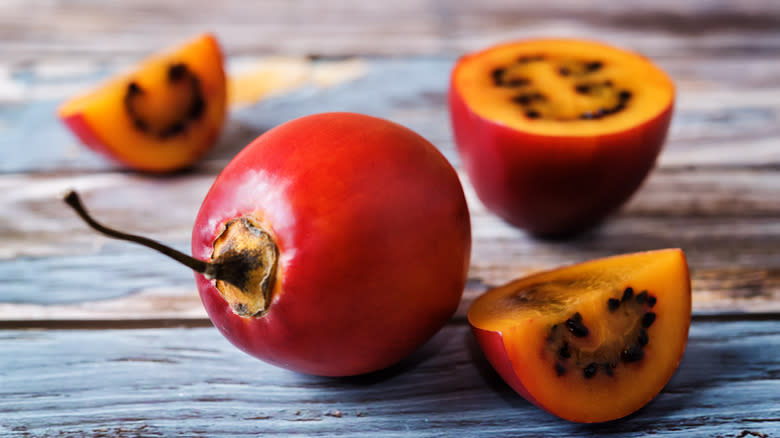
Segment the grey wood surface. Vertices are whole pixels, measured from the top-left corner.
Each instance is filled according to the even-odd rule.
[[[780,428],[780,365],[777,360],[780,340],[776,321],[700,321],[694,322],[687,350],[679,369],[662,393],[642,410],[622,420],[600,425],[582,425],[565,422],[534,407],[505,386],[483,357],[467,328],[461,323],[448,325],[431,341],[399,365],[371,375],[337,379],[306,376],[265,365],[239,352],[211,328],[150,328],[130,330],[62,330],[32,331],[0,330],[0,375],[4,383],[0,388],[0,435],[37,436],[208,436],[477,436],[676,436],[739,436],[744,431],[774,437]]]
[[[69,133],[52,118],[58,99],[36,99],[0,106],[0,129],[11,133],[0,138],[0,146],[11,153],[0,165],[0,186],[7,193],[0,201],[0,230],[4,237],[0,255],[10,260],[0,265],[0,274],[9,279],[0,307],[0,316],[12,319],[85,316],[90,302],[101,299],[101,310],[93,312],[94,318],[108,317],[109,306],[103,300],[119,298],[116,309],[121,315],[133,294],[150,294],[178,296],[187,284],[188,315],[204,318],[188,272],[154,254],[122,244],[111,243],[87,229],[57,198],[68,188],[80,188],[93,212],[110,224],[170,242],[186,250],[195,213],[216,172],[246,143],[272,126],[308,113],[335,110],[356,111],[391,119],[412,128],[436,144],[457,168],[461,166],[452,141],[445,99],[448,72],[456,58],[403,58],[361,59],[362,73],[356,78],[327,87],[315,87],[310,81],[288,92],[261,101],[250,107],[234,108],[225,134],[213,152],[191,172],[159,178],[128,173],[77,145]],[[553,242],[535,240],[502,222],[482,207],[465,174],[461,174],[471,209],[474,239],[470,284],[461,310],[490,285],[499,285],[525,273],[612,254],[667,247],[683,247],[690,260],[694,282],[694,311],[780,311],[780,111],[780,81],[759,87],[754,83],[735,84],[732,77],[723,74],[722,60],[705,56],[694,73],[685,71],[691,62],[677,59],[667,66],[680,84],[680,99],[668,142],[655,171],[628,205],[602,227],[571,241]],[[85,78],[99,79],[98,66],[59,77],[64,94],[84,85]],[[47,81],[37,72],[18,78],[36,95]],[[760,59],[742,66],[748,71],[770,68],[780,72],[780,62]],[[50,305],[81,302],[82,310],[69,307],[53,313]],[[89,287],[96,274],[103,278],[99,288]],[[51,289],[52,281],[58,286],[48,294],[35,294],[36,289]],[[307,65],[335,64],[339,61],[305,61]],[[171,316],[164,305],[154,317]],[[51,272],[47,277],[34,275],[42,269]]]
[[[317,436],[780,436],[780,5],[774,0],[620,2],[616,1],[417,0],[328,2],[269,0],[258,2],[0,0],[0,436],[218,436],[222,435]],[[197,296],[191,272],[151,252],[102,238],[89,231],[58,199],[67,188],[78,188],[96,216],[108,223],[189,249],[190,230],[199,205],[216,174],[248,141],[277,124],[305,114],[333,110],[361,112],[390,119],[414,129],[439,147],[460,173],[472,215],[473,256],[464,298],[456,316],[429,344],[399,365],[376,374],[347,379],[314,378],[273,368],[239,353],[210,326]],[[486,211],[475,195],[454,148],[446,105],[449,73],[458,55],[509,39],[541,36],[591,37],[639,51],[653,59],[675,79],[678,96],[669,138],[656,168],[636,196],[601,227],[570,240],[534,240]],[[531,406],[502,383],[483,358],[466,327],[465,309],[485,289],[531,272],[607,255],[663,247],[683,247],[691,265],[695,317],[685,358],[669,385],[654,402],[625,420],[597,426],[570,425]],[[217,147],[192,169],[162,178],[128,172],[82,148],[55,118],[56,107],[66,98],[126,67],[153,51],[207,30],[215,31],[225,50],[234,94],[229,121]],[[268,89],[251,97],[243,87],[254,78]]]
[[[777,54],[780,41],[780,4],[773,0],[744,0],[724,1],[708,0],[633,2],[609,0],[549,0],[542,2],[507,0],[457,1],[447,0],[398,0],[390,2],[348,0],[325,2],[314,0],[264,0],[248,4],[241,0],[228,0],[216,2],[178,0],[90,1],[5,0],[0,6],[0,28],[7,39],[0,47],[1,58],[23,62],[43,56],[68,57],[75,55],[103,58],[146,53],[149,49],[209,28],[223,36],[231,53],[268,53],[329,55],[333,56],[414,54],[431,55],[479,48],[509,37],[527,37],[568,34],[594,38],[620,39],[629,45],[655,55],[662,53],[685,57],[693,53],[739,54],[747,52]]]

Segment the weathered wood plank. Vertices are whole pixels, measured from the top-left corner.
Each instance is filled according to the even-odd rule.
[[[465,325],[448,325],[429,343],[399,365],[371,375],[340,379],[320,378],[292,373],[258,362],[229,345],[213,328],[82,331],[0,331],[0,434],[4,436],[141,436],[258,436],[421,436],[648,436],[738,436],[743,430],[774,436],[780,432],[780,324],[776,321],[734,322],[694,322],[687,350],[679,369],[662,393],[648,406],[628,418],[607,424],[588,426],[568,423],[546,414],[512,392],[490,368]]]
[[[460,162],[454,148],[446,102],[446,92],[454,57],[404,58],[355,59],[347,61],[298,61],[296,74],[304,74],[304,79],[279,80],[271,89],[258,95],[266,99],[247,107],[246,95],[240,99],[241,107],[235,107],[218,145],[197,167],[197,171],[215,173],[247,143],[261,133],[283,122],[310,113],[332,111],[354,111],[394,120],[418,132],[439,147],[456,167]],[[734,61],[739,70],[717,57],[686,59],[660,58],[661,63],[678,82],[679,97],[667,145],[659,161],[660,167],[717,166],[780,166],[780,64],[780,59],[755,56]],[[39,66],[33,65],[16,72],[7,71],[5,82],[0,66],[0,149],[4,155],[0,163],[0,173],[98,171],[117,170],[116,166],[81,146],[55,117],[58,104],[101,78],[120,69],[120,65],[96,65],[83,71],[66,69],[62,76],[51,77],[57,65]],[[245,70],[255,62],[261,63],[254,67],[268,74],[255,77],[262,83],[267,77],[286,78],[294,57],[285,62],[242,58],[235,61],[233,80],[242,81],[245,90],[253,76]]]
[[[544,35],[572,35],[594,38],[609,37],[651,53],[709,52],[726,53],[749,49],[777,54],[780,49],[780,7],[771,0],[741,2],[713,2],[702,0],[683,2],[667,0],[636,4],[606,0],[595,0],[584,3],[562,0],[539,1],[489,0],[477,2],[440,0],[436,1],[403,0],[383,3],[352,0],[337,2],[267,0],[249,5],[239,0],[218,2],[176,0],[163,2],[148,0],[128,2],[55,1],[33,6],[22,0],[0,2],[0,58],[22,62],[48,56],[66,57],[87,55],[97,59],[146,53],[177,39],[205,30],[215,31],[222,37],[229,53],[261,53],[346,55],[363,54],[433,54],[471,50],[502,39]]]
[[[32,73],[25,83],[31,84],[31,100],[0,105],[0,150],[8,151],[0,165],[3,171],[36,171],[33,175],[6,174],[1,177],[0,256],[9,261],[0,266],[6,281],[0,301],[35,306],[6,308],[3,315],[43,315],[84,316],[83,309],[38,307],[46,302],[86,304],[89,309],[100,308],[83,298],[94,292],[99,299],[146,297],[171,302],[188,290],[190,315],[200,315],[197,300],[189,293],[190,276],[172,265],[157,264],[153,256],[122,249],[101,250],[104,241],[88,231],[56,200],[60,193],[71,186],[88,191],[89,201],[111,224],[175,243],[184,249],[197,207],[215,174],[240,148],[260,132],[303,113],[337,109],[363,112],[397,120],[431,139],[457,167],[459,162],[451,141],[444,97],[447,73],[454,58],[369,59],[364,75],[348,84],[327,88],[316,88],[313,83],[235,112],[221,145],[192,173],[160,178],[109,172],[116,168],[78,146],[53,118],[54,101],[34,97],[47,95],[47,89],[36,89],[50,73]],[[778,222],[780,183],[778,175],[780,96],[777,82],[760,72],[780,70],[777,60],[747,58],[739,73],[713,57],[700,68],[683,61],[673,61],[673,71],[682,77],[681,100],[667,149],[644,189],[609,226],[573,242],[538,242],[509,227],[483,210],[464,177],[473,217],[475,242],[471,285],[463,307],[488,285],[498,284],[531,271],[615,253],[670,246],[681,246],[691,255],[698,311],[716,311],[726,309],[776,309],[778,305]],[[85,281],[96,272],[119,276],[100,291],[93,291]],[[67,85],[100,74],[88,69],[65,77]],[[117,307],[107,304],[103,310],[90,315],[99,318]],[[78,169],[102,172],[84,175]],[[737,81],[738,73],[752,80]],[[399,84],[398,77],[415,79]],[[147,308],[140,300],[133,308]],[[177,205],[161,210],[158,205]],[[123,258],[131,267],[120,266]]]
[[[214,176],[206,174],[187,174],[164,178],[146,178],[130,174],[103,173],[62,176],[32,175],[0,175],[0,237],[0,279],[0,319],[24,319],[204,317],[189,271],[156,253],[129,244],[107,240],[86,227],[58,198],[70,187],[81,190],[90,209],[105,223],[171,243],[186,252],[196,211]],[[463,314],[471,301],[488,287],[531,272],[608,255],[667,247],[682,247],[687,253],[692,271],[696,312],[741,311],[780,311],[780,197],[780,173],[770,170],[713,169],[692,172],[661,169],[655,172],[635,198],[621,212],[595,231],[568,241],[545,241],[533,239],[489,213],[479,202],[466,177],[462,176],[472,216],[473,252],[469,282],[459,314]]]

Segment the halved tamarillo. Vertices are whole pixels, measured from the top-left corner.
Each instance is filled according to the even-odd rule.
[[[226,82],[221,51],[215,36],[204,34],[186,43],[148,58],[130,72],[122,74],[91,90],[64,103],[58,110],[59,117],[86,146],[132,169],[153,172],[167,172],[187,167],[204,155],[216,142],[226,115]]]
[[[486,357],[501,376],[515,391],[542,409],[567,420],[577,422],[602,422],[621,418],[641,408],[658,394],[676,370],[686,345],[691,315],[691,296],[689,272],[684,254],[680,249],[667,249],[609,257],[536,274],[488,291],[473,302],[468,312],[468,320]]]
[[[112,236],[141,243],[168,254],[195,270],[201,300],[216,328],[238,348],[260,359],[283,368],[316,375],[344,376],[371,372],[392,365],[421,345],[442,327],[457,309],[465,284],[471,249],[470,219],[464,193],[456,173],[444,156],[424,138],[395,122],[352,113],[326,113],[303,117],[270,129],[243,149],[220,173],[202,203],[192,231],[192,258],[148,240],[102,228],[87,215],[74,193],[66,199],[95,228]]]
[[[566,39],[541,39],[507,43],[461,57],[452,71],[449,94],[449,108],[457,147],[476,193],[486,207],[510,223],[538,235],[558,235],[574,233],[595,225],[625,202],[637,189],[653,166],[665,140],[673,109],[674,86],[670,78],[649,60],[637,54],[596,42]]]

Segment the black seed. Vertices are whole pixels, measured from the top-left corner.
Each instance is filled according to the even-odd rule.
[[[633,288],[629,287],[627,287],[624,291],[622,298],[622,302],[625,302],[629,300],[633,297],[634,293],[634,292]]]
[[[619,300],[615,298],[611,298],[607,300],[607,305],[610,312],[613,312],[619,308],[620,304],[620,300]]]
[[[656,297],[651,295],[652,296],[648,296],[647,302],[648,306],[652,308],[656,303]]]
[[[181,133],[185,130],[185,124],[182,122],[177,122],[170,125],[163,130],[159,134],[160,139],[166,139],[172,137]]]
[[[608,363],[602,364],[605,371],[608,376],[613,376],[614,374],[613,369],[615,368]]]
[[[610,80],[608,79],[603,82],[603,85],[607,87],[611,87],[613,86],[613,82]]]
[[[565,374],[566,370],[561,364],[556,362],[554,368],[556,372],[557,376],[561,376]]]
[[[645,329],[641,329],[637,340],[640,346],[645,346],[649,343],[649,338],[647,333]]]
[[[618,95],[620,100],[624,102],[628,100],[632,97],[632,93],[630,91],[626,90],[622,90]]]
[[[194,120],[199,118],[205,111],[206,101],[200,96],[196,96],[193,100],[189,110],[189,118]]]
[[[526,105],[530,104],[532,100],[531,95],[525,94],[524,95],[516,96],[512,99],[513,101],[522,105]]]
[[[545,96],[539,93],[527,93],[515,97],[511,100],[522,105],[527,105],[534,101],[544,101],[546,100]]]
[[[646,292],[648,291],[643,291],[636,295],[635,299],[638,304],[643,304],[646,302],[648,293]]]
[[[629,363],[638,361],[642,359],[644,355],[643,351],[639,346],[633,345],[629,347],[625,347],[621,353],[621,358],[624,362]]]
[[[596,373],[598,369],[598,365],[593,362],[589,364],[583,369],[583,374],[585,378],[589,379],[595,376]]]
[[[592,61],[594,62],[590,62],[585,65],[585,68],[587,72],[594,72],[602,68],[604,64],[600,61]]]
[[[590,119],[594,119],[595,117],[591,112],[587,112],[580,115],[580,119],[584,119],[586,120]]]
[[[133,119],[134,126],[139,130],[144,132],[148,132],[149,128],[149,127],[146,122],[140,119],[134,118],[136,119]]]
[[[595,114],[596,118],[598,118],[602,117],[608,113],[608,110],[607,110],[603,108],[598,109]]]
[[[505,68],[495,68],[491,73],[491,75],[494,81],[495,85],[501,85],[503,81],[503,76],[505,72]]]
[[[534,110],[530,110],[525,113],[526,117],[534,119],[537,118],[541,117],[541,114],[538,112]]]
[[[569,331],[576,337],[584,337],[588,335],[589,331],[587,327],[582,323],[582,318],[578,311],[574,316],[566,321],[566,326]]]
[[[558,72],[561,76],[568,76],[571,74],[571,70],[567,67],[559,67]]]
[[[178,63],[170,66],[168,70],[168,80],[171,82],[175,82],[180,80],[184,78],[188,73],[188,69],[186,65],[182,63]]]
[[[521,87],[530,84],[530,80],[526,78],[514,78],[507,81],[503,81],[501,85],[509,87]]]
[[[571,352],[569,348],[569,344],[565,342],[564,343],[560,348],[558,352],[559,357],[563,359],[567,359],[571,357]]]
[[[128,84],[127,89],[127,95],[130,96],[138,95],[143,94],[143,90],[141,88],[135,81],[132,81]]]
[[[612,109],[613,114],[614,113],[619,112],[625,109],[625,104],[621,103],[620,103]]]
[[[643,328],[648,328],[652,325],[656,318],[656,314],[652,312],[648,312],[643,315],[641,323]]]
[[[579,84],[575,86],[575,91],[580,94],[587,94],[591,91],[591,86],[588,84]]]

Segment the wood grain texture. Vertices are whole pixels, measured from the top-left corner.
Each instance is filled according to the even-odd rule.
[[[776,169],[780,162],[780,57],[748,56],[732,59],[689,53],[690,58],[657,57],[657,62],[674,78],[678,88],[678,96],[668,141],[659,162],[660,167],[767,167]],[[353,111],[391,119],[418,132],[436,145],[455,166],[459,168],[459,159],[454,149],[446,100],[450,72],[456,59],[452,55],[426,58],[416,57],[394,58],[355,58],[362,67],[358,73],[339,82],[324,84],[308,81],[247,107],[234,108],[227,126],[217,146],[196,169],[202,172],[215,173],[249,141],[274,126],[305,114],[332,111]],[[0,65],[0,150],[9,152],[0,163],[0,173],[104,171],[119,169],[80,146],[55,117],[56,109],[60,102],[126,66],[122,63],[89,64],[85,68],[74,70],[59,64],[31,64],[18,68]],[[265,59],[245,57],[235,60],[234,75],[238,75],[244,65]],[[332,61],[305,61],[312,66],[339,65]],[[285,74],[284,64],[278,67],[278,75]],[[3,81],[3,69],[8,79]]]
[[[187,251],[191,225],[201,201],[218,170],[250,140],[276,124],[307,113],[337,110],[357,111],[391,119],[414,129],[433,142],[458,169],[461,165],[452,141],[445,99],[448,73],[455,57],[362,58],[363,70],[349,81],[320,87],[311,82],[265,99],[254,106],[235,108],[219,146],[192,171],[162,178],[126,173],[78,145],[53,116],[58,99],[117,70],[121,62],[60,71],[51,65],[30,64],[13,74],[13,82],[27,94],[0,93],[0,149],[9,152],[0,163],[0,241],[0,278],[7,279],[0,291],[0,319],[204,317],[188,271],[141,249],[106,241],[83,226],[57,199],[68,187],[84,191],[88,205],[109,224],[166,241]],[[459,315],[482,290],[531,272],[612,254],[667,247],[683,247],[691,261],[696,312],[743,311],[777,311],[780,307],[780,178],[780,83],[772,72],[780,71],[779,61],[762,56],[745,56],[737,68],[726,59],[696,54],[696,62],[667,56],[661,60],[679,84],[680,96],[670,136],[657,168],[637,196],[603,227],[573,240],[560,242],[537,241],[503,223],[484,209],[472,190],[466,175],[461,175],[471,209],[474,241],[470,280]],[[332,62],[299,60],[300,66],[328,65]],[[249,57],[235,61],[236,69],[253,62]]]
[[[0,0],[0,437],[88,436],[485,436],[690,436],[725,437],[780,436],[780,3],[773,0],[616,2],[611,0],[484,1],[400,0],[391,2],[288,0],[164,1]],[[115,226],[154,237],[187,252],[192,223],[200,203],[216,174],[247,142],[274,126],[301,115],[325,111],[356,111],[394,120],[422,134],[438,147],[460,172],[472,215],[474,243],[469,280],[458,314],[431,342],[397,366],[371,375],[342,379],[313,378],[270,367],[237,351],[210,326],[196,293],[191,272],[156,254],[94,235],[58,199],[67,188],[78,188],[97,217]],[[449,73],[458,56],[508,39],[562,35],[598,39],[644,53],[672,75],[679,93],[668,141],[657,167],[638,194],[620,212],[596,230],[566,241],[536,241],[487,212],[474,194],[453,145],[446,104]],[[635,415],[613,423],[593,426],[569,424],[539,410],[513,393],[489,367],[467,329],[464,309],[484,290],[530,272],[607,255],[663,247],[682,247],[688,256],[693,279],[694,317],[689,345],[680,368],[660,396]],[[160,178],[128,172],[82,148],[53,116],[60,102],[161,48],[206,30],[215,32],[225,48],[233,102],[229,122],[216,148],[192,170]]]
[[[178,0],[162,2],[147,0],[129,2],[5,0],[0,6],[0,58],[22,63],[44,57],[86,56],[101,59],[145,53],[204,30],[213,30],[221,36],[230,54],[261,53],[347,55],[364,54],[440,54],[472,50],[503,39],[544,35],[571,35],[594,38],[609,37],[652,54],[663,53],[678,54],[687,52],[740,53],[747,47],[766,53],[780,53],[780,5],[771,0],[717,2],[704,0],[682,2],[666,0],[638,4],[603,0],[588,1],[552,0],[541,2],[506,0],[486,0],[478,2],[438,0],[400,0],[389,3],[348,0],[336,2],[269,0],[254,2],[250,5],[240,0],[215,2]]]
[[[5,280],[0,291],[0,319],[31,319],[204,317],[190,271],[150,250],[122,242],[110,241],[87,228],[58,198],[69,188],[80,189],[89,208],[102,222],[171,243],[180,250],[188,251],[190,231],[197,209],[214,176],[207,174],[187,174],[161,179],[114,173],[75,176],[11,175],[0,176],[0,190],[7,186],[7,196],[0,200],[0,238],[5,243],[0,254],[0,277]],[[749,170],[720,170],[689,172],[659,169],[626,208],[595,231],[567,241],[538,241],[501,221],[483,207],[462,175],[472,218],[473,253],[467,289],[458,314],[462,315],[473,299],[488,288],[532,272],[613,254],[677,246],[685,249],[692,270],[695,312],[702,313],[725,311],[780,312],[780,207],[778,193],[780,174],[773,171]]]
[[[0,435],[25,437],[52,436],[245,436],[476,436],[679,436],[684,429],[684,436],[737,436],[744,430],[776,436],[780,431],[780,336],[775,322],[694,322],[688,348],[678,371],[660,395],[640,412],[616,422],[591,426],[568,423],[540,410],[513,393],[490,368],[465,325],[449,325],[410,358],[387,370],[360,377],[333,379],[294,374],[265,364],[238,352],[212,328],[79,331],[0,331]]]

